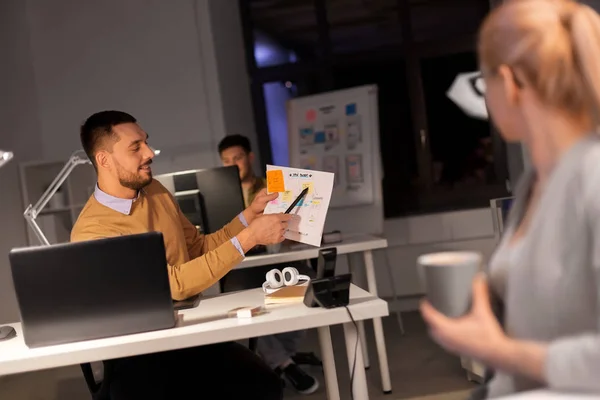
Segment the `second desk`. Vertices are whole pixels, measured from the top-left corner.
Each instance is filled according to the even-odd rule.
[[[235,269],[239,269],[286,263],[317,258],[321,248],[336,248],[338,255],[357,253],[362,253],[367,281],[367,290],[377,298],[377,284],[372,251],[387,248],[387,239],[365,234],[346,237],[343,241],[321,247],[309,247],[289,248],[283,247],[279,253],[255,255],[246,257]],[[381,375],[383,393],[390,393],[392,389],[391,384],[385,339],[382,323],[382,318],[373,318],[373,326]],[[360,323],[359,327],[365,367],[370,366],[364,327],[364,323]]]

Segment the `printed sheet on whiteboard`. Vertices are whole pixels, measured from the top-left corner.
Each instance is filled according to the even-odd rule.
[[[334,173],[267,165],[267,189],[269,193],[279,192],[278,198],[267,205],[264,212],[268,214],[281,213],[285,212],[303,190],[308,187],[308,193],[290,213],[300,217],[290,221],[285,237],[291,240],[315,246],[320,246],[326,217],[332,194],[334,182]]]

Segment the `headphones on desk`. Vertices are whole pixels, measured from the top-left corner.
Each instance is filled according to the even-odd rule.
[[[293,267],[287,267],[282,270],[274,269],[270,270],[266,275],[266,281],[262,284],[263,291],[267,294],[271,294],[283,287],[296,285],[301,282],[307,282],[311,279],[306,275],[299,274],[298,270]]]

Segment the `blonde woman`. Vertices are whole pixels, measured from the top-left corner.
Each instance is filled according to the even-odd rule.
[[[424,301],[421,310],[435,340],[450,351],[480,360],[496,372],[488,385],[487,398],[543,387],[563,391],[582,391],[600,393],[600,140],[595,133],[600,113],[600,16],[589,7],[571,0],[509,0],[489,14],[480,31],[478,49],[482,74],[486,84],[486,99],[490,114],[505,140],[522,142],[530,156],[532,168],[525,172],[518,188],[504,238],[490,262],[486,276],[475,279],[472,310],[467,316],[457,319],[445,318]],[[490,299],[498,299],[504,308],[503,317],[498,320],[492,311]]]

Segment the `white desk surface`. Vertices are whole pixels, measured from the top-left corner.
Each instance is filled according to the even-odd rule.
[[[291,248],[283,248],[279,253],[273,254],[263,254],[247,257],[235,268],[238,269],[269,265],[310,259],[318,257],[319,250],[323,248],[329,248],[336,247],[338,255],[361,252],[372,250],[380,249],[388,247],[387,239],[371,235],[363,235],[346,236],[342,242],[325,245],[321,247],[305,246]]]
[[[499,398],[498,400],[581,400],[600,399],[600,394],[593,395],[589,394],[571,394],[555,392],[547,390],[537,390],[535,391],[530,391]]]
[[[345,308],[326,309],[322,308],[308,308],[303,303],[270,308],[268,313],[248,319],[227,318],[227,311],[240,306],[256,306],[264,304],[264,295],[261,288],[251,290],[224,294],[202,299],[197,308],[179,311],[179,322],[175,328],[96,340],[30,349],[24,344],[21,323],[11,324],[17,332],[17,337],[0,343],[0,376],[72,365],[89,362],[145,354],[243,339],[284,332],[352,322]],[[388,306],[386,302],[353,285],[351,291],[350,309],[355,321],[388,316]]]

